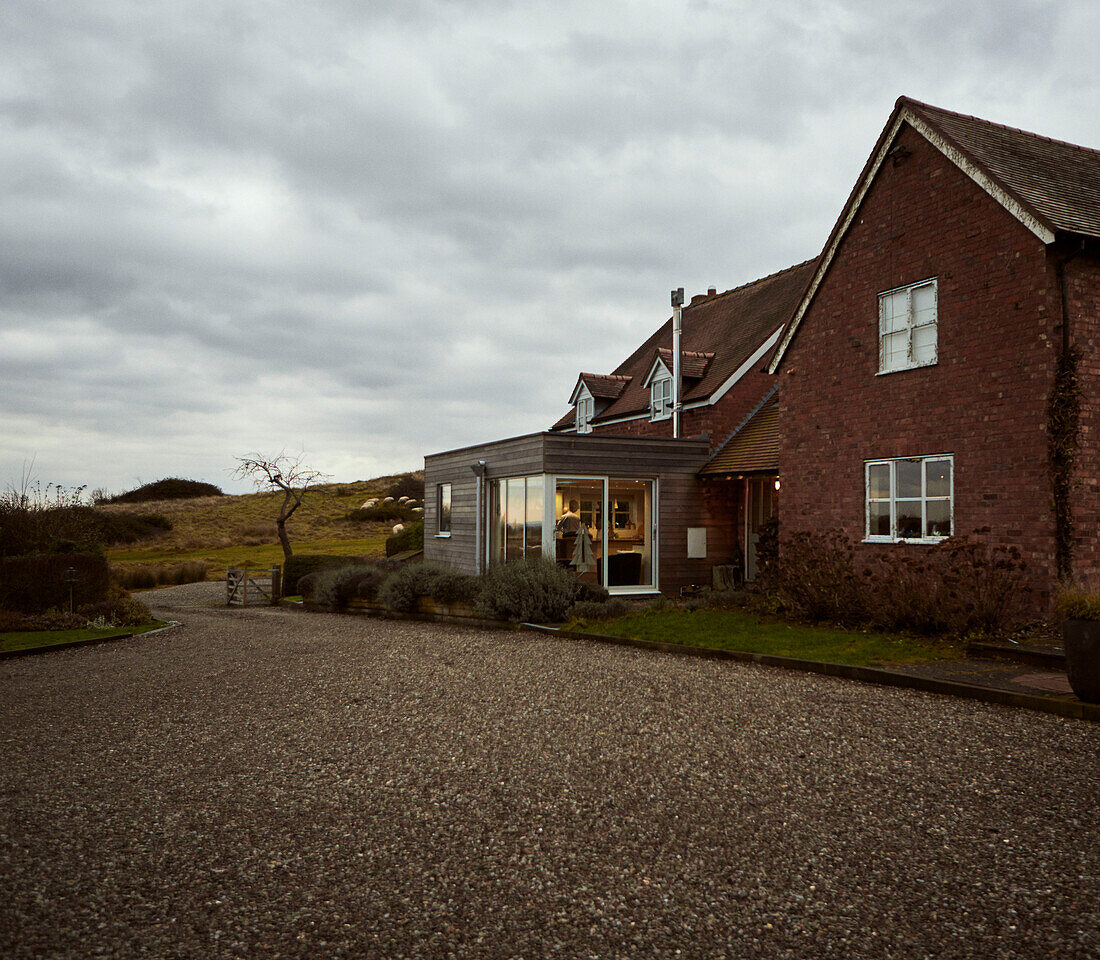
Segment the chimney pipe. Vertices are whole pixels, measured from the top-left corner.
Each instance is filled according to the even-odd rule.
[[[709,287],[707,293],[707,297],[715,296],[717,292],[716,287]]]
[[[672,292],[673,321],[673,340],[672,345],[673,359],[672,382],[672,414],[673,438],[680,438],[681,403],[681,319],[684,291],[682,287]]]

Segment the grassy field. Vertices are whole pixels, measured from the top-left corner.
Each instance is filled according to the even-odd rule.
[[[964,655],[961,649],[948,643],[901,635],[894,636],[772,621],[739,611],[695,610],[656,610],[635,614],[608,622],[584,622],[576,626],[585,632],[813,660],[864,666],[892,663],[913,663],[941,659],[959,659]]]
[[[209,578],[221,578],[227,565],[263,567],[283,562],[283,554],[277,540],[275,521],[283,494],[260,493],[101,506],[98,510],[166,514],[174,528],[150,539],[107,549],[107,558],[113,566],[167,565],[190,560],[207,561]],[[305,501],[286,525],[294,553],[325,553],[354,556],[384,556],[386,538],[392,531],[392,522],[361,523],[345,520],[345,515],[370,497],[384,494],[397,477],[390,476],[351,483],[322,485],[308,492]]]
[[[116,627],[100,629],[81,629],[53,631],[14,632],[0,633],[0,652],[22,650],[83,640],[126,634],[139,634],[164,626],[162,622],[156,621],[149,624],[137,627]]]

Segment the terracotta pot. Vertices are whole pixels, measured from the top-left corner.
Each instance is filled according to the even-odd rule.
[[[1063,622],[1062,627],[1068,677],[1072,689],[1080,700],[1091,703],[1100,703],[1100,621],[1084,620],[1069,620]]]

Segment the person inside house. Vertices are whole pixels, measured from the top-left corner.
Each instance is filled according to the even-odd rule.
[[[579,501],[575,499],[571,499],[567,509],[558,520],[556,529],[566,535],[571,536],[575,536],[582,525],[582,521],[579,512]]]

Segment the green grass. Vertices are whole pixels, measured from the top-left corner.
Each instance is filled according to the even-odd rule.
[[[645,612],[606,622],[581,621],[568,626],[589,633],[699,646],[861,666],[960,658],[964,655],[959,648],[946,642],[902,635],[892,636],[822,627],[800,625],[763,619],[740,611],[686,610],[660,610]]]
[[[106,555],[113,566],[176,564],[190,560],[207,561],[209,579],[219,579],[228,565],[267,567],[284,560],[276,535],[275,521],[282,495],[258,493],[241,495],[151,502],[140,504],[143,511],[165,514],[173,524],[172,529],[140,542],[107,548]],[[369,497],[384,494],[401,475],[396,475],[351,483],[329,484],[309,490],[301,507],[286,525],[295,554],[321,553],[354,556],[385,556],[385,539],[391,534],[393,522],[356,522],[345,519],[348,512],[357,508]],[[134,511],[134,504],[99,507],[104,511]]]
[[[164,626],[163,622],[156,621],[137,627],[118,627],[99,629],[78,629],[54,631],[14,632],[0,633],[0,652],[31,649],[82,640],[114,636],[121,634],[139,634]]]
[[[176,549],[152,547],[111,550],[107,554],[112,563],[143,564],[169,564],[191,560],[205,560],[208,565],[208,579],[223,578],[226,566],[247,566],[261,569],[285,562],[283,552],[278,543],[247,546],[241,545],[214,548]],[[386,538],[389,534],[389,527],[384,531],[380,531],[369,536],[352,539],[325,539],[298,541],[291,539],[295,555],[318,553],[342,556],[384,556]]]

